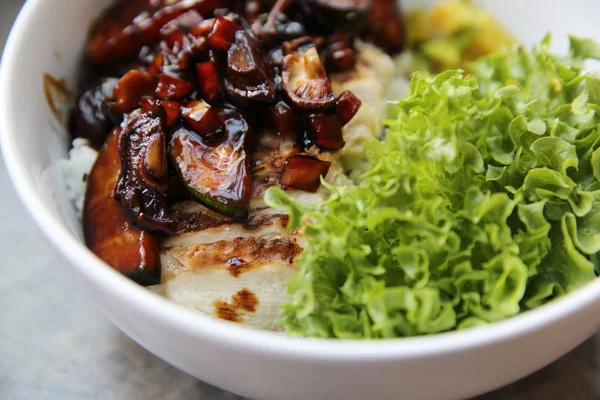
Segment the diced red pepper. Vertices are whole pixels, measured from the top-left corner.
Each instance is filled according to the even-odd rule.
[[[169,46],[175,46],[176,44],[180,44],[183,42],[185,35],[181,30],[174,30],[165,37],[164,39]]]
[[[285,186],[310,192],[316,192],[321,185],[320,177],[327,174],[332,162],[321,160],[315,157],[307,155],[293,155],[288,160],[281,178],[280,183]]]
[[[197,70],[198,80],[202,89],[203,95],[205,100],[210,103],[216,102],[223,98],[223,93],[218,73],[215,66],[212,62],[208,61],[197,64]]]
[[[164,125],[168,128],[174,125],[180,117],[181,111],[181,103],[174,101],[160,100],[155,98],[145,97],[140,100],[140,107],[144,110],[162,118]]]
[[[203,58],[207,58],[209,55],[209,50],[205,38],[201,37],[195,37],[191,35],[188,35],[189,43],[189,51],[194,55],[195,59]]]
[[[291,135],[298,134],[302,128],[302,123],[299,115],[297,111],[291,109],[288,104],[283,101],[280,101],[274,106],[268,109],[270,119],[278,133],[282,135]]]
[[[163,111],[162,106],[160,100],[153,98],[149,97],[145,97],[140,100],[139,104],[142,109],[147,112],[150,112],[156,116],[162,116]]]
[[[185,105],[182,110],[182,117],[187,127],[197,133],[206,141],[213,141],[223,135],[224,131],[223,127],[219,119],[218,114],[214,111],[210,105],[202,101],[194,100]]]
[[[308,115],[308,121],[314,135],[314,139],[317,146],[323,149],[332,150],[338,150],[343,147],[345,143],[343,139],[342,128],[337,116],[333,115],[318,113]]]
[[[191,83],[187,81],[168,74],[158,74],[158,85],[156,88],[156,94],[160,99],[175,100],[181,99],[186,97],[193,91],[193,87]]]
[[[214,19],[210,19],[202,21],[202,22],[192,29],[191,34],[197,37],[205,37],[209,35],[209,34],[212,30],[215,23],[215,19],[213,18]]]
[[[181,113],[181,103],[174,101],[163,100],[161,101],[165,114],[165,126],[169,127],[173,126],[179,118]]]
[[[227,18],[220,17],[217,18],[207,38],[207,42],[210,47],[223,51],[227,51],[231,46],[235,39],[235,33],[243,28]]]
[[[336,112],[340,122],[344,127],[354,117],[359,110],[362,104],[361,100],[356,97],[352,91],[345,91],[339,95],[337,99],[337,108]]]
[[[115,112],[126,113],[133,111],[137,107],[139,102],[142,97],[152,95],[157,87],[157,82],[156,78],[146,72],[138,70],[131,70],[119,79],[113,90],[113,95],[115,98],[115,102],[111,104],[111,107]]]

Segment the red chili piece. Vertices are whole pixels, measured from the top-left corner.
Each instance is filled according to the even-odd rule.
[[[192,84],[189,82],[171,75],[163,74],[158,74],[158,85],[156,88],[156,94],[160,99],[175,100],[184,98],[192,92],[193,88]]]
[[[216,102],[223,98],[223,94],[218,73],[213,63],[209,61],[203,62],[196,65],[198,78],[204,97],[208,103],[212,103]]]
[[[202,101],[195,100],[186,104],[182,111],[182,118],[189,129],[191,129],[202,137],[205,141],[213,141],[222,136],[224,132],[223,127],[217,115],[210,105]]]
[[[307,155],[293,155],[288,160],[281,178],[280,183],[285,186],[311,192],[316,192],[320,186],[320,176],[326,176],[332,162],[321,160],[315,157]]]
[[[323,149],[334,150],[338,150],[342,148],[345,143],[343,139],[341,124],[336,115],[332,115],[317,113],[308,115],[308,121],[314,135],[317,146]]]
[[[243,28],[226,18],[221,17],[217,18],[207,38],[207,42],[210,47],[223,51],[227,51],[231,46],[235,39],[235,33]]]
[[[132,70],[127,73],[118,81],[113,90],[113,95],[115,98],[115,102],[111,104],[111,107],[115,112],[126,113],[133,111],[137,107],[139,102],[142,97],[152,95],[157,85],[157,79],[144,71],[136,70]]]
[[[345,126],[356,114],[359,110],[362,104],[361,100],[356,97],[352,91],[345,91],[339,95],[337,99],[337,108],[336,112],[339,120],[342,126]]]

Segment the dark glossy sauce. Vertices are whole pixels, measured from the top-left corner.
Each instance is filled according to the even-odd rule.
[[[182,200],[193,199],[227,219],[248,220],[253,188],[253,166],[277,161],[268,180],[263,176],[256,181],[263,190],[286,173],[286,187],[316,190],[327,165],[317,159],[320,151],[335,151],[344,145],[341,128],[358,110],[356,103],[334,98],[328,76],[330,72],[354,68],[354,38],[368,35],[367,19],[383,2],[366,0],[277,0],[121,0],[93,26],[85,51],[84,78],[69,121],[72,137],[86,138],[100,153],[100,159],[106,158],[104,144],[114,128],[121,127],[117,147],[121,169],[120,176],[107,176],[105,183],[93,178],[88,185],[88,193],[104,193],[94,198],[86,198],[87,203],[105,201],[107,209],[120,207],[127,223],[150,238],[149,243],[158,243],[158,237],[219,223],[222,219],[211,217],[204,221],[172,211],[171,207]],[[261,135],[269,131],[276,131],[280,140],[296,142],[295,154],[312,148],[304,163],[290,162],[289,155],[260,152]],[[64,80],[44,75],[44,93],[52,113],[60,120],[65,117],[59,103],[70,94]],[[238,276],[254,264],[252,260],[241,257],[229,263],[230,274]],[[87,219],[86,240],[104,230],[102,221],[84,213]],[[245,307],[249,304],[241,294],[232,307],[222,303],[217,309],[235,319],[233,307]],[[108,262],[115,268],[126,273],[140,265],[115,259]],[[280,244],[277,251],[292,262],[298,247]],[[102,186],[115,181],[119,182],[111,197],[92,185]],[[389,29],[396,35],[401,29]],[[156,245],[150,252],[159,253]]]
[[[68,88],[64,78],[56,78],[44,72],[43,77],[43,90],[46,101],[52,113],[57,120],[62,121],[64,114],[63,106],[66,102],[71,93]]]

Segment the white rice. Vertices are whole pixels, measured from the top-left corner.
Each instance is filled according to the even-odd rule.
[[[57,162],[56,166],[61,176],[65,191],[69,199],[75,207],[80,217],[82,212],[87,178],[93,166],[98,154],[89,144],[88,140],[79,138],[73,141],[72,148],[69,152],[69,158],[60,160]]]

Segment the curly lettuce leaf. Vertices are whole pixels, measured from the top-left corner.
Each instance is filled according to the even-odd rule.
[[[544,304],[585,284],[596,277],[600,247],[600,80],[582,72],[586,57],[600,58],[599,46],[593,41],[571,37],[570,55],[560,58],[549,53],[550,37],[545,38],[539,47],[527,52],[522,46],[486,57],[470,65],[471,76],[455,69],[436,75],[417,73],[412,77],[410,94],[396,104],[396,118],[386,122],[387,132],[384,140],[370,142],[366,148],[371,167],[356,187],[328,187],[332,195],[320,205],[299,205],[275,187],[267,191],[266,203],[290,212],[290,228],[303,228],[309,239],[299,263],[300,269],[289,282],[289,291],[295,298],[281,309],[281,321],[289,333],[313,337],[364,338],[387,338],[429,334],[487,324]]]

